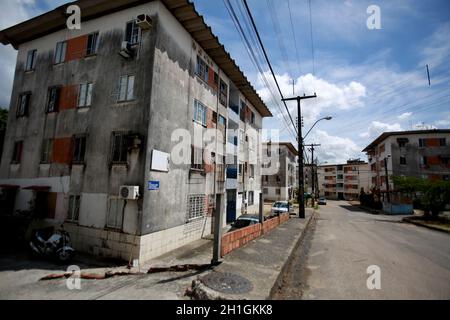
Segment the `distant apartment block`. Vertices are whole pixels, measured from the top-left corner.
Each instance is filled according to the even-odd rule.
[[[362,151],[367,153],[370,167],[370,178],[371,189],[375,189],[381,191],[386,191],[386,171],[389,181],[390,191],[395,189],[391,176],[409,176],[437,181],[442,180],[450,181],[450,130],[427,130],[392,132],[386,132],[382,134]]]
[[[278,159],[278,173],[271,175],[262,175],[262,184],[264,200],[277,201],[283,200],[285,201],[293,199],[294,195],[294,190],[296,186],[296,176],[297,172],[296,167],[296,158],[298,155],[297,149],[289,142],[282,142],[278,143],[264,143],[262,149],[263,149],[262,154],[263,164],[269,165],[276,165],[269,162],[273,155],[273,153],[278,153],[276,158]]]
[[[370,175],[368,163],[360,160],[348,160],[346,164],[326,165],[318,166],[318,173],[319,195],[327,198],[328,199],[351,200],[357,200],[362,189],[363,190],[368,193],[370,184],[369,183]]]

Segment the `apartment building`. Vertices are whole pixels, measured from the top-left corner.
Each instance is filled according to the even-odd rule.
[[[390,176],[409,176],[426,179],[435,180],[450,180],[450,129],[439,130],[424,130],[393,132],[386,132],[382,134],[366,147],[363,151],[367,153],[370,167],[370,181],[371,189],[382,191],[387,191],[387,179],[391,190],[396,189]]]
[[[289,142],[285,142],[273,143],[269,142],[267,143],[263,143],[262,150],[262,162],[267,165],[276,166],[274,174],[267,174],[262,176],[262,183],[264,200],[275,201],[287,201],[294,198],[294,190],[296,186],[296,181],[297,165],[296,158],[298,155],[297,149]],[[271,162],[276,161],[276,164]]]
[[[370,175],[368,163],[357,159],[349,159],[346,164],[328,165],[320,165],[317,170],[319,189],[319,194],[329,199],[348,200],[357,200],[362,189],[363,190],[368,193],[370,187],[369,180]]]
[[[255,194],[260,192],[259,160],[250,153],[247,140],[230,150],[228,140],[234,141],[236,126],[244,137],[254,135],[251,128],[262,128],[262,118],[271,116],[270,111],[189,0],[142,1],[138,0],[95,1],[81,0],[71,3],[80,6],[83,18],[80,31],[66,28],[66,5],[35,18],[0,32],[0,40],[4,45],[11,44],[18,50],[18,55],[4,150],[0,168],[0,183],[3,214],[26,210],[39,219],[39,223],[63,224],[70,233],[76,249],[98,255],[126,259],[137,258],[143,261],[162,254],[211,233],[214,209],[226,212],[227,198],[235,189],[236,209],[244,202],[249,210],[257,206]],[[239,185],[229,183],[226,165],[228,152],[234,155],[243,181]],[[260,138],[257,134],[251,142],[258,144]]]

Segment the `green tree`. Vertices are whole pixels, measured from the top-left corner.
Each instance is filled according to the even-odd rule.
[[[406,194],[411,197],[420,201],[420,205],[426,215],[431,215],[435,218],[443,211],[445,210],[445,206],[450,202],[450,181],[433,181],[425,179],[421,179],[414,177],[397,177],[392,177],[396,189]]]

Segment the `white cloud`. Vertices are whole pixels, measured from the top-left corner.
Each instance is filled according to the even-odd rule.
[[[422,59],[419,64],[420,67],[424,67],[427,63],[431,68],[435,68],[440,66],[446,62],[448,66],[448,60],[450,57],[450,41],[448,40],[450,32],[450,23],[446,23],[439,26],[435,32],[423,43],[421,47],[422,49],[421,53]]]
[[[346,161],[350,159],[359,158],[364,159],[365,155],[361,152],[362,148],[356,144],[352,139],[335,136],[329,134],[325,131],[317,129],[313,134],[312,132],[310,141],[320,141],[321,146],[317,148],[317,155],[321,163],[322,162],[326,161],[329,163],[346,163]]]
[[[406,112],[404,113],[397,117],[399,118],[397,119],[404,120],[408,118],[412,115],[412,112]]]
[[[360,137],[372,139],[374,139],[384,132],[401,131],[403,130],[400,124],[396,123],[394,124],[390,124],[384,123],[377,121],[373,121],[370,125],[367,131],[361,134],[360,133]]]
[[[363,99],[366,95],[366,88],[360,83],[355,81],[351,81],[345,84],[338,84],[316,77],[311,74],[307,74],[298,78],[295,83],[295,88],[304,90],[308,95],[316,92],[319,98],[302,101],[302,114],[306,125],[311,124],[322,114],[328,115],[333,113],[337,110],[347,110],[364,107],[364,101]],[[257,91],[264,101],[265,101],[276,117],[281,118],[280,111],[274,102],[269,89],[263,86],[260,80],[257,85],[261,88]],[[276,75],[280,88],[286,98],[292,96],[292,83],[288,74]],[[297,111],[297,106],[296,102],[291,102],[287,104],[292,117],[296,117]],[[273,83],[272,90],[277,100],[279,95],[274,84]],[[272,83],[271,78],[271,74],[267,72],[263,75]],[[277,101],[282,109],[284,114],[286,114],[285,109],[281,102]],[[296,94],[300,94],[298,89]]]

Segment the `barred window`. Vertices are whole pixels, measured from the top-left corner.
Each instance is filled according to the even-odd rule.
[[[69,199],[69,209],[68,214],[67,221],[74,222],[78,222],[79,218],[80,200],[81,199],[79,195],[71,195]]]
[[[125,208],[125,202],[123,199],[117,198],[110,198],[109,201],[109,207],[107,219],[107,226],[108,228],[119,229],[121,230],[123,226],[123,216]]]
[[[204,217],[205,211],[205,195],[190,195],[188,198],[188,213],[187,220],[190,221],[195,219]]]

